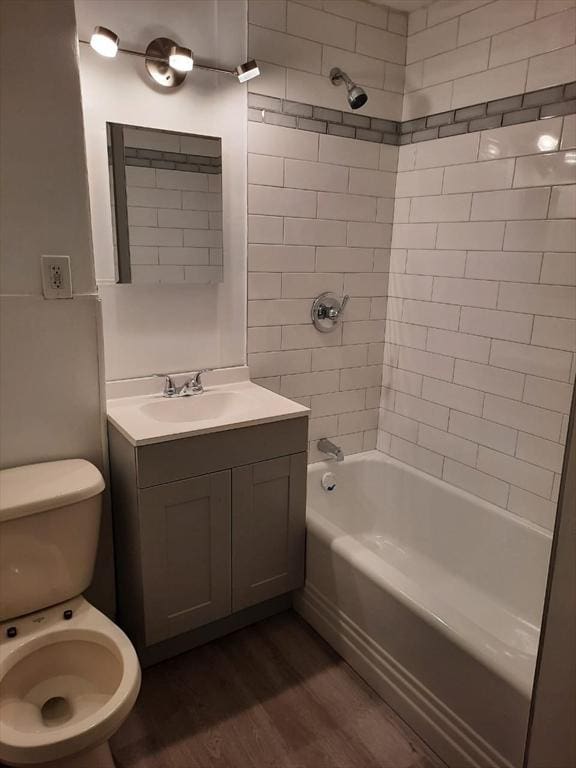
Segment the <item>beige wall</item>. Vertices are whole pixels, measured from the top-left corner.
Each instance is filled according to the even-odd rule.
[[[103,428],[98,350],[100,314],[95,288],[74,10],[71,0],[2,0],[0,7],[1,146],[0,229],[1,318],[0,415],[2,425],[0,441],[1,466],[8,466],[73,457],[87,458],[103,469]],[[48,302],[41,297],[40,258],[41,254],[68,254],[71,258],[74,299]],[[113,603],[113,569],[111,539],[106,517],[94,593],[97,604],[110,611]]]

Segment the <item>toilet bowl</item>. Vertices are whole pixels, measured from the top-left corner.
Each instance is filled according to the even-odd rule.
[[[140,690],[140,666],[134,649],[124,632],[80,595],[92,578],[103,483],[99,471],[86,462],[70,461],[0,471],[0,762],[13,766],[104,767],[114,765],[106,742],[128,715]],[[21,607],[36,609],[23,613]]]

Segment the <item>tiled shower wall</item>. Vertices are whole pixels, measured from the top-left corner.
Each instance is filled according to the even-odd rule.
[[[317,458],[315,440],[320,436],[336,437],[347,453],[375,448],[382,368],[389,253],[398,148],[345,137],[370,127],[368,117],[347,111],[342,115],[332,111],[345,109],[345,89],[332,87],[326,75],[333,64],[342,66],[368,86],[372,116],[397,120],[401,115],[406,16],[352,0],[333,0],[308,4],[271,0],[250,0],[250,53],[262,63],[263,76],[251,86],[274,102],[250,94],[249,150],[248,359],[252,375],[260,382],[311,407],[311,459]],[[310,323],[312,297],[329,290],[351,296],[342,325],[332,334],[320,334]],[[313,115],[321,121],[312,123],[294,100],[320,106]],[[278,105],[278,99],[286,100],[288,114],[276,114],[265,107]],[[329,135],[325,120],[337,121],[333,128],[345,135]],[[297,118],[305,121],[297,131]]]

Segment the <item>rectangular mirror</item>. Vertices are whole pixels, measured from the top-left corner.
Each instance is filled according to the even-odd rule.
[[[223,278],[222,225],[222,155],[220,138],[179,133],[108,123],[107,128],[116,282],[139,284],[204,284],[221,282]]]

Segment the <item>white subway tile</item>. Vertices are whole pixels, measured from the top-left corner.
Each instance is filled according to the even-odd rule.
[[[574,7],[574,0],[538,0],[536,16],[538,18],[551,14],[555,14],[567,9]]]
[[[185,280],[184,267],[171,265],[132,265],[131,274],[132,272],[132,282],[135,284],[170,284],[183,283]]]
[[[338,416],[338,434],[345,434],[369,430],[375,430],[378,426],[378,410],[372,409],[370,410],[360,411],[353,413],[342,414]]]
[[[248,156],[248,182],[252,184],[261,184],[273,186],[283,186],[284,182],[284,163],[283,158],[250,153]],[[307,188],[300,185],[287,184],[287,186],[298,186],[301,188]]]
[[[346,192],[348,185],[348,168],[329,164],[285,159],[285,186],[300,189],[336,192]]]
[[[287,32],[297,37],[300,43],[302,37],[348,50],[354,50],[355,38],[355,26],[353,22],[340,17],[291,2],[288,2],[287,15]]]
[[[505,227],[504,222],[471,222],[469,223],[442,223],[438,224],[437,247],[441,249],[469,249],[502,250]]]
[[[393,220],[395,224],[400,223],[408,223],[410,214],[411,200],[410,198],[399,198],[394,200],[394,209]]]
[[[200,211],[168,209],[159,209],[157,213],[158,215],[158,226],[162,227],[183,228],[197,229],[202,228],[208,228],[209,222],[209,213],[205,211]]]
[[[392,224],[365,222],[367,223],[348,222],[347,229],[347,245],[354,247],[374,247],[379,248],[389,246],[391,238]],[[338,243],[318,243],[321,244],[340,244]],[[338,222],[339,225],[345,222]],[[335,225],[336,221],[331,223]]]
[[[255,185],[248,185],[248,212],[254,214],[316,218],[316,192]]]
[[[562,131],[561,145],[561,149],[571,149],[576,147],[576,115],[566,115],[564,119]]]
[[[152,168],[139,167],[135,166],[125,166],[126,185],[129,187],[156,187],[156,170]]]
[[[394,344],[422,349],[426,349],[426,342],[427,330],[425,327],[388,320],[386,324],[386,340]]]
[[[496,478],[447,458],[444,463],[443,479],[452,484],[472,494],[501,507],[505,507],[507,502],[509,485]]]
[[[435,26],[431,29],[427,29],[416,33],[409,36],[406,54],[406,63],[409,64],[422,59],[426,59],[435,55],[455,48],[457,43],[458,19],[454,19]]]
[[[548,379],[527,376],[523,399],[525,402],[551,410],[568,414],[570,410],[572,391],[572,385],[568,383],[559,382]]]
[[[490,0],[436,0],[428,10],[428,26],[432,26],[449,19],[475,9],[492,1]]]
[[[346,307],[344,319],[346,321],[354,321],[367,320],[370,318],[371,300],[370,298],[356,297],[351,297]]]
[[[537,253],[508,251],[504,252],[492,251],[470,251],[466,263],[466,276],[477,279],[531,282],[538,282],[542,260],[541,255]]]
[[[338,328],[326,338],[327,334],[319,334],[312,324],[307,320],[306,324],[286,326],[282,328],[282,338],[281,343],[282,349],[301,349],[325,347],[335,347],[341,344],[342,338],[342,331],[341,327]]]
[[[549,471],[524,462],[518,459],[481,446],[478,455],[478,469],[518,487],[544,497],[549,497],[552,487],[553,473]]]
[[[474,442],[507,454],[514,455],[517,441],[517,431],[476,416],[452,410],[450,416],[449,431]]]
[[[507,223],[504,244],[504,250],[554,251],[565,252],[574,252],[576,248],[576,220],[550,220],[548,221],[513,221]]]
[[[286,0],[254,0],[250,0],[248,4],[248,19],[250,23],[267,28],[281,31],[286,29]]]
[[[484,363],[488,362],[490,350],[490,344],[489,340],[465,333],[459,333],[431,328],[428,332],[427,344],[426,349],[430,351],[475,362]],[[462,324],[462,329],[466,330]]]
[[[253,244],[248,247],[248,261],[249,271],[278,272],[314,272],[315,248],[310,246],[294,246]],[[282,222],[280,218],[280,241],[282,238]],[[270,217],[255,217],[261,219],[266,219]],[[254,239],[251,232],[251,240]]]
[[[532,337],[532,343],[540,346],[576,352],[576,320],[551,317],[546,317],[536,316],[534,319],[534,327]]]
[[[266,95],[279,98],[286,98],[286,68],[269,63],[267,63],[259,77],[248,82],[248,92],[256,93],[260,95]]]
[[[427,23],[427,9],[424,7],[409,13],[408,19],[408,35],[412,35],[426,27]]]
[[[417,144],[408,144],[398,147],[398,155],[397,172],[402,172],[411,171],[415,169],[416,156],[419,145]]]
[[[328,76],[333,67],[338,67],[344,70],[354,81],[366,86],[382,89],[385,75],[385,65],[383,61],[356,53],[349,52],[339,48],[323,46],[322,75]]]
[[[508,29],[522,25],[533,20],[535,16],[536,0],[505,0],[505,2],[496,2],[464,14],[460,18],[460,25],[458,37],[458,46],[469,42],[491,36]]]
[[[401,347],[399,351],[399,367],[406,370],[444,380],[451,381],[454,369],[454,359],[445,356],[406,347]]]
[[[312,132],[298,131],[288,128],[260,123],[248,122],[248,148],[251,153],[306,160],[318,160],[318,135]]]
[[[182,208],[198,211],[222,211],[222,194],[216,193],[189,191],[184,191],[182,194]]]
[[[365,392],[362,390],[352,390],[344,392],[335,392],[328,394],[317,395],[312,397],[311,407],[315,418],[319,417],[364,410],[365,400]]]
[[[159,264],[159,249],[155,246],[130,246],[130,259],[132,264]]]
[[[193,265],[208,265],[210,262],[209,248],[205,247],[159,247],[159,263],[163,264],[184,265],[190,266]]]
[[[171,229],[167,228],[131,226],[129,229],[129,236],[131,245],[136,246],[181,246],[183,243],[182,230],[178,229]]]
[[[383,320],[368,320],[364,321],[348,321],[343,323],[343,344],[354,344],[374,342],[379,342],[384,340],[385,324]]]
[[[359,344],[357,345],[351,345],[316,349],[312,351],[312,370],[330,370],[350,368],[355,367],[366,366],[368,349],[366,344]]]
[[[405,93],[403,103],[402,120],[409,120],[435,113],[447,111],[451,106],[452,101],[453,81],[448,82]]]
[[[399,155],[399,147],[383,144],[380,147],[379,169],[396,173],[398,169]]]
[[[447,52],[425,60],[423,70],[423,83],[424,87],[483,71],[487,69],[490,46],[490,39],[485,39],[474,43],[456,48]]]
[[[550,206],[548,214],[548,218],[573,218],[576,214],[576,184],[560,186],[553,187],[551,191]],[[574,177],[576,181],[576,173]]]
[[[471,219],[485,221],[520,219],[536,219],[546,217],[550,193],[548,189],[527,189],[523,190],[511,190],[474,193],[472,206]]]
[[[250,55],[260,61],[268,62],[285,67],[319,73],[321,69],[321,62],[322,46],[317,42],[311,42],[303,39],[304,35],[300,33],[298,37],[278,31],[263,28],[253,25],[249,25],[248,32]],[[261,68],[265,71],[266,67]]]
[[[483,393],[473,389],[429,378],[425,378],[423,382],[422,393],[423,398],[446,406],[450,408],[479,416],[482,412],[483,400]]]
[[[314,220],[298,218],[286,218],[284,221],[284,242],[288,244],[317,245],[329,246],[334,245],[346,245],[346,222],[340,221],[320,220],[322,219]]]
[[[532,315],[494,310],[463,307],[461,313],[460,327],[462,331],[492,338],[519,342],[530,343],[532,331]]]
[[[317,247],[316,270],[319,272],[367,272],[371,270],[373,262],[373,249],[365,248],[333,247]]]
[[[323,8],[331,13],[373,26],[383,29],[387,29],[389,10],[386,6],[380,6],[364,3],[359,3],[354,0],[323,0]]]
[[[405,224],[399,223],[394,225],[392,233],[392,248],[412,248],[417,249],[421,248],[426,249],[433,248],[436,241],[436,235],[437,225],[434,223],[411,223]],[[413,207],[416,201],[414,199],[412,203]]]
[[[338,433],[338,417],[334,415],[332,416],[325,416],[318,418],[311,418],[309,421],[309,425],[308,436],[310,440],[318,440],[323,437],[335,437]]]
[[[418,439],[418,444],[444,456],[457,460],[464,464],[474,467],[476,463],[476,459],[478,451],[477,445],[462,438],[434,428],[421,424],[419,428]]]
[[[576,68],[576,45],[570,46],[534,57],[529,60],[529,64],[526,89],[529,91],[536,90],[564,83],[573,79]]]
[[[518,438],[518,443],[516,453],[517,457],[532,464],[548,469],[554,472],[561,472],[564,452],[564,444],[543,439],[526,433],[520,432]]]
[[[287,325],[305,323],[309,317],[309,300],[301,300],[272,299],[274,300],[256,300],[248,301],[248,326]]]
[[[462,277],[464,273],[466,261],[466,251],[442,250],[409,250],[407,254],[406,272],[416,274],[455,277]]]
[[[257,272],[248,274],[248,299],[260,299],[279,298],[281,295],[281,273],[269,273]]]
[[[494,67],[534,56],[574,44],[576,29],[576,9],[573,8],[562,13],[553,15],[496,35],[491,39],[490,60],[490,67]]]
[[[526,155],[537,154],[544,151],[550,152],[558,148],[562,126],[561,122],[562,118],[554,118],[543,121],[539,121],[493,129],[481,132],[481,136],[478,160],[492,160],[500,158],[517,157]]]
[[[519,373],[490,366],[456,359],[453,382],[482,391],[518,399],[522,398],[524,382],[524,376]]]
[[[452,101],[452,107],[456,108],[501,98],[523,91],[529,61],[525,60],[464,77],[455,80],[453,84]]]
[[[402,321],[450,330],[458,330],[460,311],[460,307],[425,301],[412,301],[406,300],[403,306],[402,317]]]
[[[257,327],[247,329],[247,347],[249,353],[258,352],[265,352],[279,350],[281,346],[281,326],[274,327]]]
[[[472,280],[465,278],[457,278],[435,277],[432,294],[433,300],[445,303],[449,303],[474,307],[495,307],[498,295],[498,283],[491,281]]]
[[[451,195],[439,195],[419,197],[413,199],[411,204],[410,217],[410,222],[448,222],[469,221],[470,215],[472,194],[453,194]]]
[[[572,286],[562,286],[537,284],[511,283],[501,284],[498,300],[499,308],[548,316],[572,318],[576,317],[576,289]]]
[[[400,321],[403,319],[402,316],[404,301],[403,299],[393,297],[389,297],[387,304],[387,311],[386,315],[389,319],[394,320]]]
[[[295,396],[317,395],[319,394],[336,392],[339,388],[339,373],[336,371],[328,371],[326,372],[318,372],[283,375],[281,379],[281,394],[288,397]]]
[[[511,186],[514,172],[514,160],[508,159],[452,166],[445,168],[443,189],[443,193],[472,192],[495,190],[501,190]]]
[[[310,371],[311,361],[311,353],[308,349],[298,351],[277,351],[248,354],[248,365],[250,369],[250,373],[252,377],[264,377],[298,373]]]
[[[358,273],[356,274],[347,274],[344,279],[344,293],[348,294],[352,297],[369,297],[386,296],[388,287],[388,275],[384,273],[380,274],[368,273]]]
[[[483,416],[491,421],[552,440],[559,440],[562,419],[561,414],[552,412],[544,409],[516,401],[487,394],[485,398]]]
[[[388,388],[392,390],[403,392],[416,396],[421,396],[423,376],[422,375],[403,370],[387,365],[383,365],[383,389]]]
[[[515,514],[534,523],[550,530],[553,530],[557,503],[546,500],[540,496],[535,495],[517,487],[511,485],[508,503],[508,509]]]
[[[336,274],[291,273],[282,275],[282,280],[281,295],[285,298],[312,298],[325,291],[330,291],[335,293],[341,295],[343,291],[343,280],[342,275]]]
[[[378,169],[380,153],[379,145],[374,143],[329,135],[320,135],[319,158],[321,162],[330,163],[358,168]]]
[[[127,194],[127,202],[129,206],[140,206],[158,208],[173,208],[180,209],[182,206],[182,192],[175,190],[168,190],[143,187],[136,187],[128,186],[126,190]]]
[[[380,410],[379,428],[391,434],[415,443],[417,439],[418,427],[418,422],[400,415],[391,411],[384,409]]]
[[[156,172],[156,186],[162,189],[185,190],[207,192],[209,191],[208,175],[202,173],[172,170],[158,169]]]
[[[431,276],[409,275],[390,273],[388,291],[389,296],[417,300],[431,299],[433,278]]]
[[[183,241],[185,246],[202,247],[207,247],[222,248],[222,230],[207,230],[185,229],[183,231]]]
[[[368,346],[368,365],[378,365],[382,366],[383,360],[384,342],[378,342],[376,343],[370,343]]]
[[[355,368],[351,368],[343,369],[340,373],[340,389],[343,391],[354,389],[360,389],[368,387],[380,387],[382,379],[382,368],[378,365]]]
[[[158,226],[158,209],[154,208],[138,207],[128,207],[128,222],[130,226],[143,227],[154,227]],[[206,218],[199,223],[200,226],[207,226],[207,219],[207,214],[201,212],[200,216],[205,216]],[[173,212],[177,214],[182,212],[169,209],[161,209],[161,213],[168,212]],[[172,223],[167,226],[179,226]]]
[[[480,133],[471,133],[424,142],[416,143],[415,169],[422,169],[447,166],[456,164],[471,163],[476,161],[480,137]]]
[[[493,365],[508,369],[562,381],[568,381],[570,372],[571,355],[567,352],[504,341],[494,341],[492,343],[490,362]]]
[[[394,219],[394,206],[395,202],[393,198],[378,198],[377,203],[376,220],[379,222],[392,223]]]
[[[357,28],[356,50],[362,54],[394,63],[404,65],[406,60],[406,38],[402,35],[395,34],[372,27],[359,24]]]
[[[394,197],[396,174],[388,171],[352,168],[350,170],[349,192],[360,195],[369,195],[385,197]]]
[[[392,437],[390,448],[390,455],[433,476],[442,477],[443,457],[424,448],[403,440],[397,437]]]
[[[444,171],[442,167],[422,170],[401,172],[397,173],[396,188],[396,197],[413,197],[440,194],[442,190],[442,182]],[[444,190],[447,191],[461,191],[459,190]]]
[[[327,219],[374,222],[376,217],[376,199],[363,196],[338,193],[320,192],[318,195],[318,217]]]
[[[514,187],[524,187],[545,186],[565,184],[572,184],[576,182],[576,172],[571,152],[555,152],[548,154],[543,154],[518,158],[516,162],[516,170],[514,178]]]

